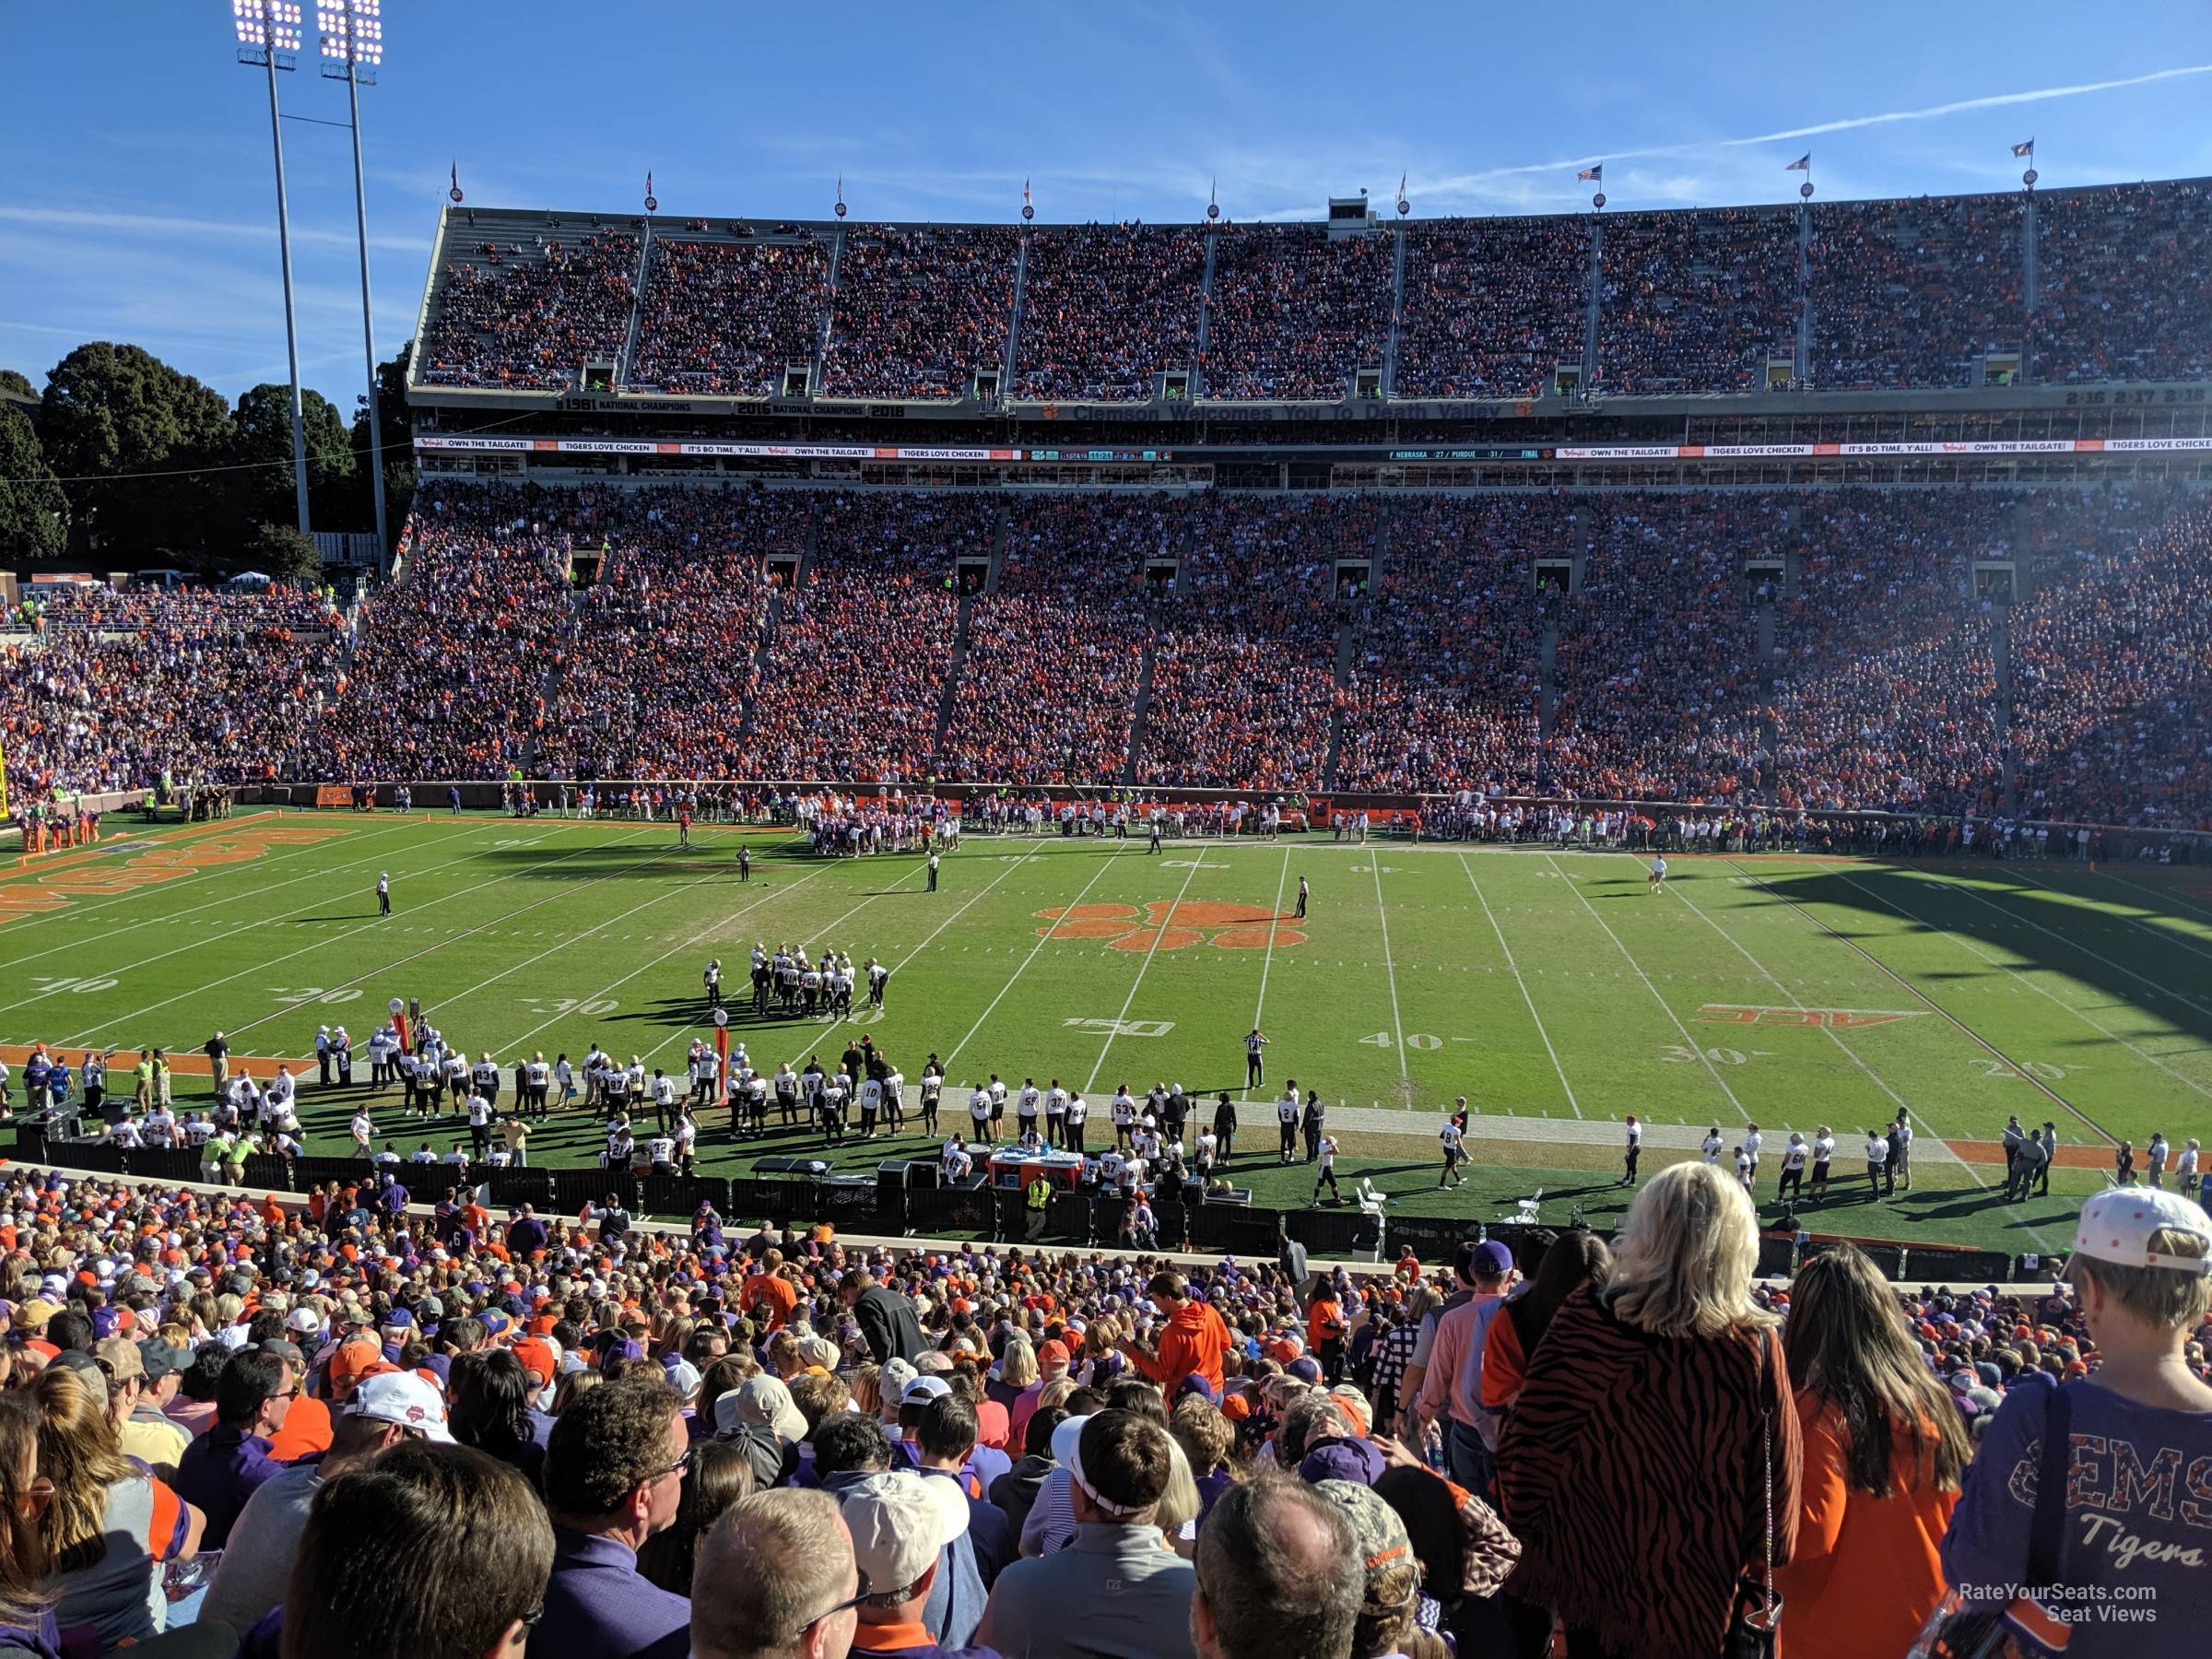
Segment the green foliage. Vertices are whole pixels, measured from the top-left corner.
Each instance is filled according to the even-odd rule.
[[[234,411],[230,465],[241,469],[229,475],[226,487],[241,523],[297,520],[288,385],[264,382],[242,394]],[[318,529],[360,529],[369,522],[356,487],[356,466],[351,439],[336,409],[320,393],[302,390],[302,421],[312,524]]]
[[[231,420],[222,397],[194,378],[182,374],[138,347],[94,341],[72,351],[53,371],[42,396],[40,429],[47,458],[55,475],[75,479],[72,530],[91,547],[122,561],[160,549],[197,553],[224,529],[216,509],[214,477],[201,470],[222,464],[230,444]]]
[[[417,483],[408,408],[406,396],[406,380],[414,347],[411,340],[392,359],[379,365],[377,375],[378,417],[382,451],[387,533],[394,544],[411,507]],[[359,498],[359,516],[363,526],[373,524],[373,505],[368,495],[373,479],[368,403],[365,395],[357,397],[350,438],[357,464]]]
[[[295,586],[322,584],[324,574],[323,560],[312,538],[300,532],[295,524],[265,523],[259,525],[253,539],[244,545],[240,554],[249,568],[262,571],[279,582]]]
[[[37,433],[28,417],[18,408],[0,403],[0,557],[16,561],[53,559],[66,548],[68,498],[46,462]]]
[[[24,397],[35,401],[39,394],[36,388],[26,375],[18,370],[0,370],[0,390],[11,391]]]

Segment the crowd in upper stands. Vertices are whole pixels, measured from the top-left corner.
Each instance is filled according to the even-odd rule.
[[[537,233],[527,242],[477,241],[450,259],[414,359],[414,375],[423,383],[533,390],[573,389],[589,363],[617,364],[627,341],[638,276],[639,238],[625,230],[600,229],[582,235]]]
[[[787,367],[810,365],[818,347],[829,260],[823,241],[725,241],[655,237],[650,254],[634,362],[629,366],[627,384],[639,390],[759,398],[780,394]]]
[[[2018,194],[1626,214],[1414,220],[1388,232],[1332,238],[1321,225],[842,228],[717,237],[701,225],[655,235],[641,279],[639,234],[579,219],[492,240],[468,224],[453,228],[417,364],[424,384],[544,390],[570,388],[590,362],[615,363],[627,388],[759,398],[780,390],[783,370],[823,357],[818,394],[844,398],[960,399],[976,371],[1003,370],[1019,288],[1021,324],[1005,394],[1026,401],[1150,401],[1162,372],[1202,368],[1204,396],[1226,400],[1349,398],[1355,370],[1382,368],[1396,327],[1395,398],[1524,398],[1550,393],[1555,370],[1581,366],[1592,324],[1592,253],[1599,254],[1593,386],[1608,394],[1746,393],[1770,385],[1770,363],[1789,364],[1780,381],[1823,390],[1968,387],[2008,377],[2016,357],[2043,382],[2197,379],[2212,368],[2212,195],[2199,181],[2099,187],[2039,196],[2031,313],[2022,198]],[[1810,310],[1810,341],[1798,363],[1799,321]],[[635,359],[620,362],[635,310]]]
[[[1198,231],[1184,228],[1149,229],[1137,225],[1040,229],[1029,237],[1022,311],[1012,395],[1022,400],[1136,402],[1153,398],[1159,373],[1195,367],[1199,294],[1206,264],[1206,242]]]
[[[1446,494],[1383,500],[1351,493],[976,492],[435,481],[417,505],[400,579],[348,618],[323,594],[65,590],[0,631],[0,720],[17,805],[73,792],[273,781],[687,778],[1168,786],[1292,794],[1322,790],[1744,802],[1794,809],[1995,814],[2006,800],[2035,817],[2183,829],[2211,821],[2212,534],[2185,486]]]
[[[973,374],[1003,369],[1010,331],[1018,244],[1014,229],[990,227],[939,227],[919,229],[870,226],[847,230],[837,269],[820,394],[829,397],[952,400],[967,396]]]

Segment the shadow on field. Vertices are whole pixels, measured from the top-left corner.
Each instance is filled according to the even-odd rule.
[[[2000,861],[1960,863],[1958,875],[2006,883],[2003,892],[1982,892],[1945,881],[1942,867],[1867,865],[1800,873],[1758,872],[1763,885],[1747,902],[1818,907],[1818,920],[1838,936],[1880,957],[1877,943],[1883,937],[1947,935],[1998,959],[1994,967],[1970,959],[1955,967],[1916,969],[1900,976],[1915,982],[1947,983],[2005,978],[2005,968],[2063,973],[2118,1002],[2137,1007],[2206,1045],[2212,1045],[2212,995],[2198,988],[2206,983],[2204,947],[2146,932],[2162,911],[2155,889],[2128,887],[2056,862],[2015,867]],[[2100,923],[2068,898],[2086,898],[2114,913]]]

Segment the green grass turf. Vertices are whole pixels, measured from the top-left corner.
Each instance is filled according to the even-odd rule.
[[[840,948],[893,965],[887,1007],[859,1024],[913,1079],[934,1049],[954,1079],[1054,1077],[1092,1096],[1094,1145],[1115,1084],[1242,1090],[1242,1035],[1256,1020],[1271,1036],[1262,1108],[1286,1077],[1331,1101],[1346,1183],[1368,1171],[1410,1212],[1494,1218],[1539,1183],[1550,1220],[1579,1201],[1598,1223],[1618,1210],[1618,1118],[1632,1110],[1653,1126],[1645,1170],[1684,1154],[1665,1141],[1757,1120],[1767,1135],[1766,1194],[1789,1128],[1837,1131],[1836,1195],[1811,1225],[1860,1234],[2035,1250],[2063,1244],[2070,1210],[2100,1174],[2062,1169],[2050,1199],[2008,1208],[1989,1194],[2002,1169],[1946,1155],[1944,1140],[1994,1142],[2007,1112],[2055,1121],[2070,1147],[2212,1135],[2212,886],[2189,870],[1744,856],[1677,858],[1665,892],[1647,893],[1642,862],[1630,855],[1326,841],[1170,844],[973,837],[946,860],[935,896],[914,857],[818,863],[782,834],[701,827],[686,852],[665,824],[265,812],[187,830],[112,830],[107,844],[0,871],[0,1040],[194,1051],[219,1026],[241,1054],[308,1055],[317,1024],[345,1022],[360,1043],[393,994],[413,997],[472,1058],[488,1043],[506,1068],[531,1049],[579,1057],[593,1041],[675,1069],[705,1020],[699,972],[717,954],[738,1002],[752,941]],[[1906,1105],[1920,1126],[1913,1194],[1866,1203],[1857,1132]],[[737,1012],[734,1030],[762,1070],[842,1049],[848,1031]],[[1271,1124],[1248,1124],[1238,1166],[1262,1204],[1304,1204],[1312,1175],[1275,1165]],[[1476,1172],[1465,1190],[1435,1191],[1438,1113],[1458,1093],[1474,1103]],[[302,1105],[312,1150],[341,1150],[355,1096],[308,1089]],[[600,1137],[574,1113],[534,1139],[537,1164],[583,1162]],[[703,1140],[707,1168],[735,1171],[801,1140],[732,1147],[718,1118]],[[392,1093],[376,1112],[380,1135],[415,1146]],[[1053,936],[1047,912],[1081,905],[1079,936]],[[397,914],[377,919],[372,884],[389,870]],[[923,1142],[845,1148],[849,1168]],[[741,836],[755,849],[754,877],[741,886],[732,862]],[[1301,873],[1313,887],[1309,920],[1288,919]]]

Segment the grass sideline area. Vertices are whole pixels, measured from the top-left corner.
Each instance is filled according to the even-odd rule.
[[[1646,1172],[1755,1119],[1766,1136],[1763,1201],[1789,1132],[1828,1123],[1840,1141],[1830,1202],[1800,1210],[1813,1230],[2020,1251],[2063,1249],[2080,1197],[2103,1183],[2116,1140],[2183,1139],[2212,1118],[2212,879],[2185,868],[1971,861],[1917,864],[1782,855],[1677,857],[1659,893],[1630,853],[1301,838],[1174,842],[969,837],[929,894],[918,857],[815,861],[785,832],[696,826],[688,850],[666,823],[268,811],[138,833],[0,868],[0,1039],[81,1050],[159,1043],[186,1057],[221,1028],[239,1056],[307,1057],[319,1024],[345,1024],[361,1044],[393,995],[410,997],[470,1056],[609,1050],[677,1070],[691,1035],[711,1033],[699,975],[710,956],[723,959],[736,1039],[763,1071],[818,1053],[830,1065],[856,1028],[915,1077],[932,1050],[947,1064],[947,1129],[972,1078],[1058,1078],[1091,1098],[1094,1146],[1116,1084],[1243,1095],[1243,1032],[1267,1031],[1267,1085],[1250,1093],[1234,1174],[1265,1206],[1307,1206],[1312,1171],[1277,1164],[1269,1100],[1288,1077],[1326,1100],[1345,1187],[1368,1173],[1408,1213],[1497,1220],[1540,1185],[1546,1222],[1618,1218],[1622,1113],[1644,1119]],[[752,1016],[743,981],[755,940],[878,957],[893,969],[886,1006],[844,1024]],[[2063,1153],[2049,1198],[2006,1206],[1998,1135],[2007,1113],[2058,1124]],[[1918,1127],[1912,1193],[1868,1198],[1858,1133],[1906,1106]],[[763,1153],[818,1150],[812,1131],[735,1146],[719,1113],[702,1135],[703,1169],[735,1174]],[[1437,1124],[1460,1093],[1476,1108],[1465,1187],[1438,1192]],[[341,1151],[358,1098],[308,1087],[301,1102],[311,1151]],[[571,1112],[533,1137],[533,1163],[587,1163],[602,1139],[594,1121]],[[371,1104],[381,1140],[450,1147],[457,1129],[401,1119],[395,1089]],[[835,1149],[845,1170],[935,1146],[917,1135]],[[378,918],[373,884],[388,870],[396,913]],[[1312,884],[1308,917],[1293,915],[1300,876]],[[740,840],[753,848],[749,883],[734,867]],[[201,1087],[180,1066],[179,1099]]]

